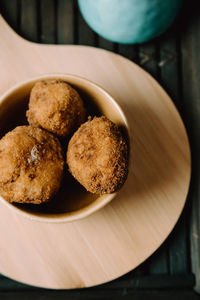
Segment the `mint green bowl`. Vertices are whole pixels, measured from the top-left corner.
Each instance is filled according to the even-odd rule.
[[[162,34],[173,22],[182,4],[182,0],[78,0],[81,13],[88,24],[93,30],[101,36],[111,41],[125,44],[142,43]]]

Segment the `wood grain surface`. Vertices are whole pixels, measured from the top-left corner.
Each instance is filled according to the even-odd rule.
[[[131,130],[132,162],[127,182],[115,200],[97,213],[83,220],[68,224],[48,224],[34,222],[15,214],[4,205],[0,204],[0,227],[1,241],[0,272],[14,279],[33,285],[52,288],[76,288],[96,285],[109,281],[122,275],[139,265],[157,249],[169,234],[177,221],[183,208],[188,191],[191,169],[189,144],[185,129],[178,113],[169,97],[153,78],[135,64],[120,56],[107,51],[90,47],[76,46],[39,45],[24,40],[11,30],[0,16],[0,33],[1,37],[0,54],[0,76],[1,80],[0,95],[16,83],[34,76],[47,73],[69,73],[79,75],[98,83],[114,96],[120,104],[128,119]]]

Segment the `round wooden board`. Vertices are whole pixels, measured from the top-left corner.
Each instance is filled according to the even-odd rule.
[[[41,45],[28,42],[12,31],[0,15],[0,34],[1,38],[0,53],[0,94],[19,81],[44,73],[59,72],[76,74],[87,78],[101,85],[117,99],[127,116],[131,130],[132,160],[128,180],[118,196],[107,206],[86,219],[66,224],[48,224],[32,221],[11,211],[6,205],[0,203],[0,254],[0,272],[11,278],[36,286],[59,289],[87,287],[107,282],[124,274],[136,267],[153,253],[169,235],[180,215],[184,205],[189,187],[191,167],[189,143],[185,129],[180,117],[170,98],[154,79],[139,67],[130,61],[120,56],[107,51],[90,47]]]

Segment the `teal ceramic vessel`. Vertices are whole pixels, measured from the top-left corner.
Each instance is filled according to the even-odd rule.
[[[147,41],[163,33],[173,22],[179,10],[183,0],[78,0],[81,13],[88,24],[93,30],[101,36],[107,39],[115,42],[127,44],[140,43]]]

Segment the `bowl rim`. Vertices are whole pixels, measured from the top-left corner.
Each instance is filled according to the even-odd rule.
[[[37,213],[25,211],[18,207],[7,201],[0,195],[0,201],[10,209],[27,218],[34,221],[38,221],[46,223],[66,223],[75,221],[80,220],[91,215],[96,212],[110,202],[119,192],[114,192],[116,193],[100,195],[95,201],[84,207],[80,209],[71,212],[63,213],[49,214]],[[37,76],[31,77],[25,80],[21,81],[17,83],[11,87],[0,96],[0,107],[7,98],[18,90],[29,84],[34,83],[40,80],[55,79],[59,79],[67,82],[67,80],[77,80],[82,82],[86,85],[92,86],[94,88],[99,90],[117,109],[126,128],[129,139],[130,141],[130,130],[128,122],[124,112],[119,104],[111,94],[104,88],[100,85],[84,77],[78,75],[67,73],[45,73]],[[129,150],[129,157],[130,155],[130,149]],[[129,158],[129,164],[130,162],[130,156]],[[130,147],[130,142],[128,146]],[[70,83],[73,85],[73,82]]]

